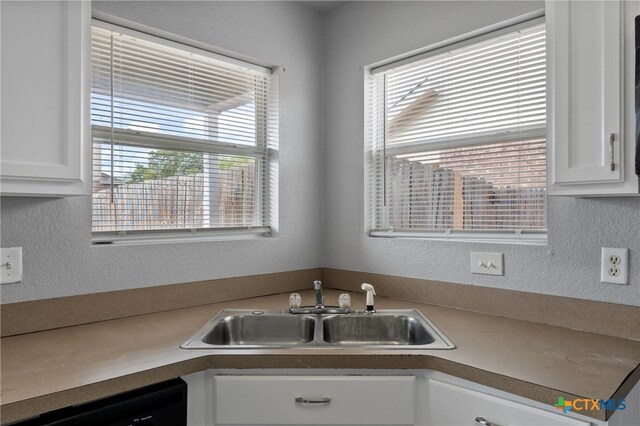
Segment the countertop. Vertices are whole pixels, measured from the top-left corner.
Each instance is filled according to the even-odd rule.
[[[551,405],[557,401],[557,397],[604,399],[624,397],[640,378],[640,342],[524,321],[425,304],[376,297],[376,309],[420,309],[457,347],[453,350],[392,350],[334,349],[184,350],[179,346],[222,308],[283,309],[288,306],[288,294],[273,295],[149,314],[8,337],[1,339],[1,419],[3,423],[74,404],[85,402],[179,376],[211,368],[347,368],[430,369],[446,373]],[[605,420],[610,412],[582,412],[598,420]],[[352,293],[353,307],[364,306],[364,296]],[[338,291],[326,290],[326,300],[337,300]],[[312,300],[312,292],[302,292],[303,299]]]

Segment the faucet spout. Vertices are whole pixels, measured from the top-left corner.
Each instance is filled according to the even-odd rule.
[[[316,308],[320,309],[324,308],[324,298],[323,293],[322,282],[318,280],[314,281],[315,298],[315,302]]]

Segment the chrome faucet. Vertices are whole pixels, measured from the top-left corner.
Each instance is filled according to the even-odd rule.
[[[313,282],[314,286],[315,296],[315,305],[316,309],[323,309],[324,307],[324,298],[323,293],[322,282],[318,280],[317,280]]]
[[[325,306],[324,301],[323,288],[321,280],[315,280],[313,283],[315,298],[315,306],[300,306],[300,297],[297,293],[290,295],[290,307],[289,312],[293,314],[346,314],[352,312],[349,306],[350,298],[346,305],[340,306]]]

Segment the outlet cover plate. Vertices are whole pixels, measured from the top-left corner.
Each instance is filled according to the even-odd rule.
[[[603,247],[601,254],[601,282],[615,284],[624,285],[628,284],[628,248],[611,248]]]
[[[471,252],[471,272],[477,274],[497,275],[501,276],[504,275],[504,266],[503,253]]]
[[[4,248],[0,249],[0,284],[8,284],[22,282],[22,247],[14,247],[12,248]]]

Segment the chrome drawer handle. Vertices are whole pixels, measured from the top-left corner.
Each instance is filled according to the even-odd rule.
[[[310,398],[296,397],[295,400],[296,403],[305,404],[328,404],[332,401],[330,397],[316,398]]]
[[[481,425],[486,426],[500,426],[498,425],[490,422],[484,419],[486,418],[482,417],[479,417],[481,416],[475,418],[475,421]]]

